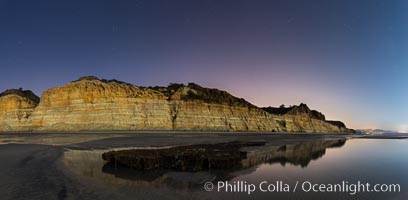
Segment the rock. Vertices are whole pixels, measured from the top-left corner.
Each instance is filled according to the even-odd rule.
[[[81,78],[64,86],[53,88],[43,92],[41,101],[31,119],[35,130],[58,131],[100,130],[171,130],[172,126],[167,98],[161,93],[151,89],[141,88],[128,84],[113,80],[107,81],[88,77],[86,78]]]
[[[275,107],[267,107],[261,108],[269,113],[274,115],[278,115],[286,120],[279,121],[282,126],[286,126],[288,128],[287,130],[306,132],[349,132],[353,134],[354,130],[348,129],[343,122],[339,121],[327,121],[325,117],[322,113],[315,110],[311,110],[306,104],[302,103],[298,106],[294,106],[286,107],[283,105],[277,108]]]
[[[297,107],[283,108],[284,114],[277,114],[267,109],[261,109],[241,98],[236,97],[223,90],[205,88],[193,83],[185,84],[172,84],[167,87],[139,87],[122,81],[99,79],[93,76],[86,76],[62,86],[52,88],[43,92],[40,99],[31,92],[20,90],[10,90],[0,94],[0,119],[4,119],[0,124],[0,131],[102,131],[125,130],[165,130],[188,131],[243,131],[266,132],[348,132],[347,128],[331,124],[324,121],[324,115],[316,111],[311,111],[304,103]]]
[[[228,142],[230,143],[210,144],[205,144],[185,146],[176,147],[161,149],[145,149],[131,150],[111,151],[103,154],[102,158],[112,165],[121,165],[140,170],[146,170],[169,169],[184,171],[199,171],[213,169],[232,169],[241,167],[241,162],[246,156],[245,152],[240,151],[240,148],[248,146],[257,146],[264,145],[264,142]]]
[[[0,94],[0,131],[16,131],[20,130],[27,131],[31,130],[31,125],[32,124],[28,123],[29,119],[40,100],[38,96],[37,96],[32,92],[28,90],[24,90],[20,89],[13,89],[7,90]]]

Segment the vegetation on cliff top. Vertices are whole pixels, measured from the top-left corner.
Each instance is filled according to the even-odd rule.
[[[21,88],[17,89],[9,89],[5,91],[2,93],[0,93],[0,97],[6,96],[9,95],[16,95],[27,98],[34,102],[38,104],[40,102],[40,98],[31,91],[29,90],[24,90]]]
[[[186,100],[184,101],[193,100],[201,100],[205,102],[210,103],[226,104],[232,106],[257,107],[242,98],[238,98],[228,93],[228,92],[217,89],[207,88],[201,86],[195,83],[188,83],[187,85],[176,83],[172,83],[165,87],[158,86],[152,87],[144,87],[136,86],[132,84],[120,81],[113,79],[112,80],[100,79],[95,76],[83,76],[76,80],[71,82],[74,83],[84,81],[98,81],[109,84],[110,83],[124,84],[130,86],[137,87],[143,89],[150,89],[161,93],[166,96],[170,100]]]
[[[326,122],[339,127],[342,128],[346,128],[346,126],[343,122],[339,121],[327,120]]]
[[[306,115],[310,117],[311,118],[317,119],[325,121],[326,119],[324,115],[322,113],[315,110],[311,110],[306,104],[302,103],[298,106],[294,105],[295,106],[286,107],[283,105],[277,108],[275,107],[267,107],[261,108],[264,110],[269,113],[277,115],[286,115],[284,114],[291,115]]]
[[[189,84],[188,85],[184,87],[188,88],[187,93],[182,95],[181,99],[184,100],[203,100],[204,102],[211,103],[215,103],[222,104],[224,103],[233,106],[256,107],[242,98],[238,98],[232,95],[225,91],[219,90],[220,89],[205,88],[197,84],[193,83],[187,83]]]
[[[231,106],[239,106],[252,108],[256,107],[242,98],[238,98],[228,93],[228,92],[217,89],[207,88],[201,86],[195,83],[188,83],[187,85],[178,83],[172,83],[165,87],[161,86],[149,87],[137,86],[126,82],[120,81],[114,79],[110,80],[104,79],[100,79],[95,76],[84,76],[70,83],[76,83],[84,81],[97,81],[108,84],[112,83],[121,84],[141,89],[146,89],[161,93],[162,94],[167,97],[168,100],[182,100],[186,101],[193,100],[200,100],[209,103],[225,104]]]
[[[130,86],[134,86],[135,85],[126,82],[115,80],[117,79],[109,79],[111,80],[103,79],[99,79],[98,77],[94,76],[84,76],[74,81],[71,82],[73,83],[87,80],[90,81],[94,81],[92,80],[100,81],[104,83],[112,83],[125,84]]]
[[[162,92],[166,96],[167,96],[169,100],[174,100],[178,98],[185,101],[192,100],[201,100],[207,103],[226,104],[232,106],[255,107],[255,106],[244,99],[236,97],[232,95],[225,91],[217,89],[203,87],[195,83],[188,83],[187,85],[176,83],[172,83],[166,87],[158,87],[160,86],[152,87],[148,88]]]
[[[298,106],[294,105],[294,106],[285,107],[284,104],[277,108],[275,107],[263,107],[262,109],[269,113],[277,115],[305,115],[311,118],[321,120],[326,122],[332,125],[336,126],[340,128],[346,128],[346,125],[342,122],[340,121],[326,120],[325,115],[318,111],[309,109],[309,108],[306,104],[302,103]]]

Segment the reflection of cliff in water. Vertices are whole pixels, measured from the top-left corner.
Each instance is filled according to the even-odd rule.
[[[289,144],[281,146],[274,146],[267,143],[261,146],[247,145],[243,145],[247,147],[238,148],[239,154],[235,154],[239,160],[235,160],[234,163],[240,162],[234,168],[224,169],[208,169],[201,171],[188,171],[165,169],[137,170],[124,166],[108,164],[102,158],[102,154],[106,152],[103,150],[69,150],[64,153],[64,162],[69,169],[84,178],[89,178],[109,184],[122,186],[142,188],[160,187],[181,188],[188,188],[197,187],[202,188],[202,184],[208,181],[221,180],[229,180],[240,175],[250,173],[254,170],[254,167],[264,163],[272,163],[291,164],[306,167],[310,161],[321,157],[326,153],[326,148],[339,147],[345,144],[345,140],[318,140],[320,141],[309,142],[298,144]],[[231,166],[229,165],[219,165],[222,166]],[[230,151],[235,148],[229,148]],[[193,155],[197,157],[201,155]]]
[[[241,161],[243,168],[248,168],[259,164],[266,163],[280,163],[284,166],[287,162],[294,165],[299,165],[305,168],[311,161],[322,157],[326,152],[326,148],[340,147],[344,145],[346,141],[344,138],[339,140],[324,140],[312,142],[296,144],[288,145],[284,145],[277,148],[273,148],[269,149],[265,148],[258,151],[249,151],[247,154],[247,158]]]

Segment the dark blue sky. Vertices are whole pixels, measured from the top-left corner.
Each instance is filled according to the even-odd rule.
[[[166,85],[171,82],[196,82],[204,86],[221,88],[246,99],[259,106],[306,103],[311,107],[325,113],[328,118],[343,120],[352,128],[381,128],[408,131],[408,95],[406,89],[408,85],[408,1],[386,0],[382,1],[370,0],[307,1],[273,0],[148,0],[144,1],[108,0],[82,1],[72,0],[0,0],[0,63],[1,69],[0,90],[22,87],[31,90],[40,95],[41,91],[68,82],[84,75],[95,75],[102,78],[123,80],[137,85]]]

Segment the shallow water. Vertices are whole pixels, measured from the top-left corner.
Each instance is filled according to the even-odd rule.
[[[247,158],[241,161],[242,165],[239,169],[229,170],[215,170],[196,172],[186,172],[166,170],[138,171],[124,167],[107,165],[101,158],[102,153],[108,150],[69,150],[64,153],[64,162],[70,170],[83,179],[118,194],[117,198],[142,199],[247,199],[269,199],[273,198],[296,199],[325,199],[329,198],[340,199],[406,199],[408,195],[408,173],[406,168],[408,164],[408,139],[350,139],[345,144],[333,143],[323,140],[282,146],[266,146],[259,148],[248,148]],[[352,184],[359,182],[372,184],[399,184],[400,192],[356,192],[352,196],[353,191]],[[306,182],[321,184],[340,184],[344,183],[349,186],[347,192],[307,192],[301,189],[303,183],[308,190]],[[239,183],[245,186],[253,184],[256,190],[250,194],[244,189],[231,191]],[[231,185],[230,191],[225,191],[225,187],[221,187],[219,192],[217,186],[218,182],[224,183],[228,181]],[[213,190],[209,192],[204,189],[204,184],[208,182],[214,183]],[[264,192],[260,189],[267,189],[267,184],[272,184],[271,188],[276,190]],[[268,182],[260,188],[259,183]],[[281,191],[289,187],[289,192]],[[293,190],[297,182],[296,191]]]

